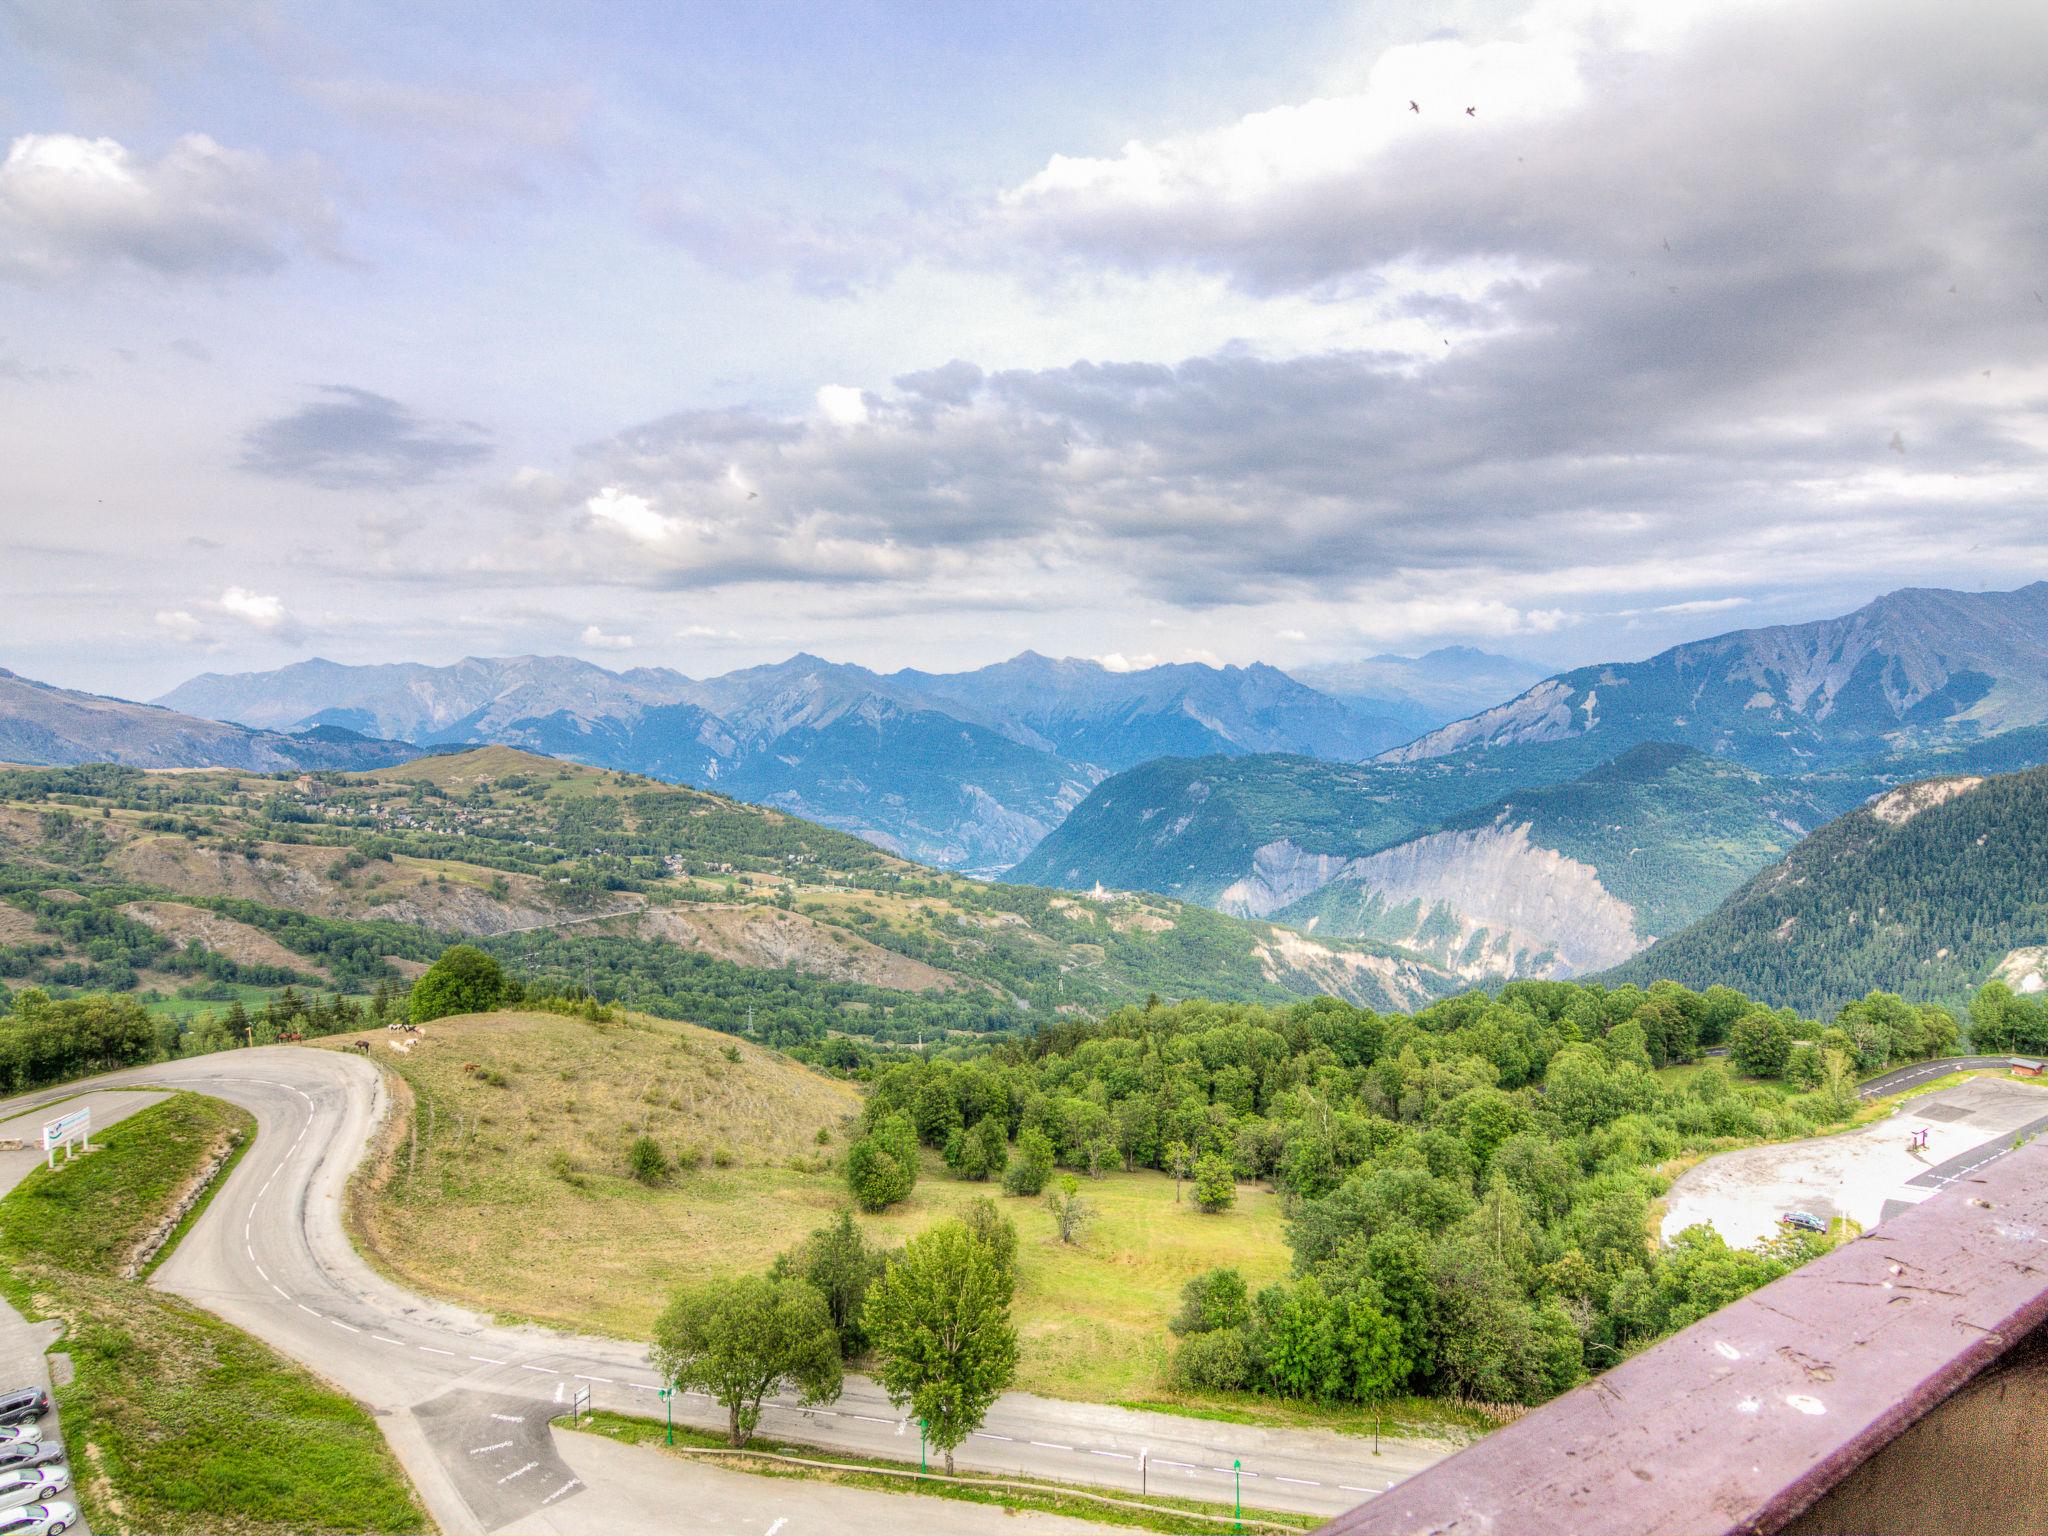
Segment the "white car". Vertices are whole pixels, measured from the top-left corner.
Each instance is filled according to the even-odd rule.
[[[71,1481],[67,1466],[58,1463],[0,1473],[0,1510],[12,1510],[23,1506],[41,1503],[69,1489]]]
[[[8,1445],[21,1442],[37,1442],[44,1438],[42,1429],[38,1423],[31,1423],[0,1426],[0,1445]]]
[[[0,1536],[60,1536],[77,1522],[78,1515],[75,1506],[60,1500],[0,1511]]]

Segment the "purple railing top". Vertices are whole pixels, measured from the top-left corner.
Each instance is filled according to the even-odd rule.
[[[1520,1536],[1634,1536],[1774,1532],[2048,1318],[2048,1141],[2005,1157],[1862,1236],[1729,1306],[1323,1527],[1342,1536],[1492,1533]]]

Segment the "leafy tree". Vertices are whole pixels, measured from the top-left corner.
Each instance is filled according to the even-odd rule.
[[[728,1443],[743,1446],[757,1425],[762,1399],[773,1391],[795,1391],[806,1405],[836,1400],[842,1385],[839,1342],[824,1298],[806,1282],[754,1276],[719,1280],[679,1290],[657,1323],[651,1353],[657,1371],[674,1387],[704,1391],[728,1410]]]
[[[1198,1161],[1194,1173],[1193,1199],[1198,1208],[1207,1213],[1221,1213],[1236,1202],[1236,1185],[1234,1172],[1228,1160],[1212,1153]]]
[[[1337,1325],[1337,1346],[1345,1361],[1350,1395],[1373,1408],[1375,1425],[1375,1455],[1378,1451],[1381,1405],[1404,1385],[1413,1366],[1405,1350],[1400,1323],[1386,1313],[1374,1297],[1356,1294],[1345,1303]]]
[[[944,1150],[945,1162],[962,1178],[974,1181],[983,1181],[1003,1173],[1008,1161],[1008,1147],[1002,1124],[992,1117],[984,1117],[969,1129],[950,1131]]]
[[[1758,1078],[1775,1078],[1783,1076],[1794,1042],[1789,1025],[1775,1013],[1759,1010],[1744,1015],[1735,1021],[1728,1034],[1730,1060],[1739,1072]]]
[[[1016,1153],[1011,1158],[1002,1180],[1005,1191],[1013,1195],[1034,1196],[1043,1191],[1055,1165],[1054,1150],[1051,1142],[1041,1129],[1028,1127],[1019,1133]]]
[[[1229,1268],[1216,1268],[1193,1277],[1184,1284],[1180,1308],[1168,1325],[1175,1335],[1190,1335],[1241,1327],[1251,1319],[1246,1284],[1237,1270]]]
[[[897,1406],[905,1407],[920,1420],[931,1443],[942,1452],[949,1476],[953,1470],[953,1451],[981,1422],[1014,1373],[1018,1340],[1008,1312],[1009,1286],[993,1253],[960,1222],[945,1222],[912,1239],[869,1294],[867,1324],[880,1358],[876,1376]]]
[[[993,1200],[983,1196],[969,1203],[961,1219],[971,1235],[986,1249],[994,1261],[1004,1284],[1004,1299],[1006,1304],[1013,1294],[1016,1275],[1018,1236],[1014,1223],[1000,1213]]]
[[[863,1317],[868,1292],[885,1267],[885,1256],[863,1235],[850,1210],[843,1210],[835,1223],[812,1231],[798,1246],[778,1257],[770,1272],[773,1279],[806,1282],[823,1297],[843,1358],[852,1359],[864,1352],[868,1343]]]
[[[918,1173],[916,1132],[906,1116],[892,1115],[883,1117],[869,1133],[855,1142],[846,1155],[846,1178],[852,1194],[863,1209],[876,1213],[908,1197],[915,1185]]]
[[[1077,1243],[1082,1232],[1092,1218],[1093,1210],[1091,1203],[1079,1193],[1079,1181],[1070,1174],[1061,1176],[1045,1197],[1047,1207],[1052,1214],[1059,1241],[1064,1244]]]
[[[409,1005],[409,1015],[414,1022],[424,1022],[448,1016],[489,1011],[499,1006],[507,992],[506,976],[497,960],[474,945],[460,944],[449,947],[413,984]]]
[[[1192,1150],[1185,1141],[1175,1140],[1165,1148],[1164,1157],[1166,1170],[1171,1173],[1174,1180],[1176,1204],[1181,1201],[1183,1181],[1188,1177],[1192,1169],[1194,1159]]]

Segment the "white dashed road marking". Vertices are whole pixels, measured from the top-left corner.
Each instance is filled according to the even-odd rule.
[[[485,1454],[512,1446],[514,1443],[511,1439],[472,1449],[469,1454],[473,1456]]]
[[[537,1467],[538,1461],[528,1463],[498,1479],[498,1483],[502,1484],[524,1475]]]

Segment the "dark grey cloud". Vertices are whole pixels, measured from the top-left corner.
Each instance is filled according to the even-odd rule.
[[[358,388],[332,384],[319,390],[319,398],[293,412],[253,426],[244,436],[240,466],[248,472],[330,488],[395,488],[420,484],[488,461],[493,451],[486,432],[476,424],[427,422],[397,400]]]

